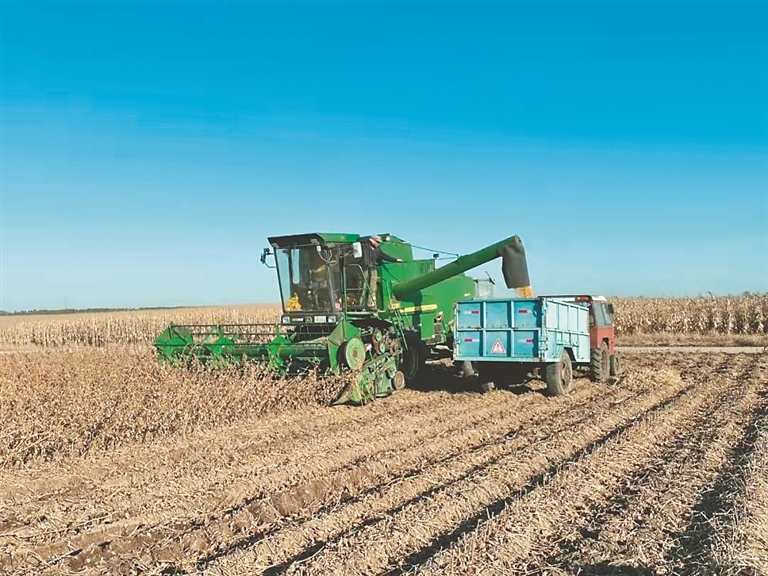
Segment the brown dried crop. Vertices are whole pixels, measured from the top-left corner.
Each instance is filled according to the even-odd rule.
[[[263,366],[244,364],[225,369],[208,369],[200,365],[183,368],[160,364],[152,349],[142,346],[0,354],[0,468],[25,464],[33,460],[49,460],[64,454],[83,454],[96,450],[110,449],[127,443],[151,441],[170,434],[182,433],[253,417],[269,412],[328,403],[340,392],[344,379],[318,379],[312,375],[280,380],[271,377]]]
[[[702,335],[712,334],[735,335],[768,335],[768,294],[758,295],[683,298],[620,298],[612,299],[615,306],[615,320],[619,335],[626,335],[638,333],[656,334],[660,333]]]
[[[27,347],[55,347],[77,345],[102,347],[113,344],[141,344],[150,343],[170,324],[205,324],[272,323],[277,320],[280,309],[277,305],[253,305],[249,306],[195,308],[160,310],[148,310],[19,316],[0,316],[0,347],[10,348]]]

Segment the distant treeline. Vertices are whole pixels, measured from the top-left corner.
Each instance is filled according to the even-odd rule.
[[[40,315],[72,314],[89,313],[134,311],[149,310],[170,310],[188,308],[188,306],[168,306],[162,307],[121,308],[108,308],[60,309],[37,309],[12,312],[0,310],[0,316]]]

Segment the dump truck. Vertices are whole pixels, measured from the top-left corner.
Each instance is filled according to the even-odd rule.
[[[271,237],[260,258],[263,264],[276,268],[283,312],[277,324],[195,325],[170,325],[154,341],[159,357],[171,363],[193,358],[203,362],[236,362],[242,360],[265,363],[276,375],[297,374],[311,370],[327,375],[349,372],[354,377],[335,402],[364,403],[374,398],[389,395],[420,376],[426,358],[450,356],[453,344],[454,306],[457,301],[475,297],[476,283],[465,272],[498,258],[502,258],[502,270],[507,287],[517,289],[521,295],[531,295],[524,247],[519,237],[512,236],[437,268],[436,258],[414,259],[411,244],[389,233],[369,237],[343,233],[309,233]],[[371,238],[382,240],[377,253]]]
[[[594,381],[604,381],[619,374],[619,355],[614,346],[613,307],[604,296],[568,295],[564,296],[542,296],[534,298],[470,299],[458,301],[455,308],[454,360],[470,364],[487,391],[493,382],[521,384],[532,374],[541,375],[547,384],[547,393],[553,397],[568,393],[573,388],[573,370],[580,367],[587,370]]]

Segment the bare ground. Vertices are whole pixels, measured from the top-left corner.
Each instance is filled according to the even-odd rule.
[[[578,381],[574,393],[554,400],[543,396],[537,384],[482,395],[438,365],[432,367],[431,378],[418,390],[409,390],[360,408],[306,407],[160,441],[33,465],[29,469],[0,471],[0,573],[56,573],[361,574],[501,574],[524,573],[647,574],[768,574],[768,358],[763,354],[659,354],[625,355],[626,376],[615,386]]]

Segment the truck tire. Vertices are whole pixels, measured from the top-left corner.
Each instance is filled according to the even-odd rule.
[[[609,366],[610,364],[610,376],[615,377],[619,375],[621,369],[620,356],[619,351],[615,351],[614,355],[610,357]]]
[[[603,382],[608,379],[610,372],[610,359],[607,346],[605,342],[601,342],[598,348],[591,350],[590,377],[594,382]]]
[[[472,362],[468,361],[464,361],[460,363],[460,372],[463,378],[470,378],[478,375],[473,366]]]
[[[425,363],[428,353],[427,347],[419,337],[415,333],[410,333],[405,336],[406,344],[402,352],[402,362],[399,370],[404,374],[407,385],[415,381],[423,374]]]
[[[571,359],[567,351],[563,351],[561,358],[558,362],[547,364],[546,369],[547,396],[560,396],[571,391],[573,387],[573,375]]]

